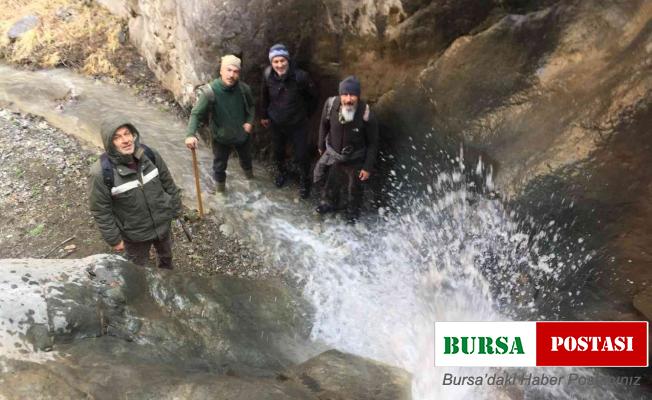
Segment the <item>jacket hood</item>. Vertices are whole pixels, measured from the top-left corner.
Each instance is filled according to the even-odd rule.
[[[130,162],[132,159],[132,155],[126,156],[118,152],[113,143],[113,136],[118,128],[125,126],[128,127],[135,136],[134,141],[135,149],[134,153],[136,153],[140,144],[140,134],[133,124],[124,117],[122,116],[117,116],[115,117],[107,118],[102,123],[100,132],[104,148],[110,159],[115,163],[119,163]]]

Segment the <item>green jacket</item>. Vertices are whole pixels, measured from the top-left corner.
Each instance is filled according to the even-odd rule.
[[[192,110],[187,129],[186,138],[195,135],[200,123],[208,111],[211,113],[210,128],[213,140],[222,144],[239,144],[244,142],[248,136],[243,127],[243,123],[249,123],[253,125],[255,117],[255,105],[251,89],[246,83],[239,81],[234,86],[228,87],[219,78],[210,83],[215,95],[215,101],[210,102],[202,92],[199,96],[197,102]]]
[[[154,160],[149,159],[140,145],[140,134],[133,125],[123,119],[117,118],[102,124],[101,134],[105,150],[113,167],[113,187],[109,188],[104,180],[100,159],[91,168],[90,197],[90,210],[105,241],[113,247],[123,239],[138,242],[161,238],[169,232],[171,220],[181,213],[181,191],[175,184],[165,163],[158,152],[152,149]],[[122,155],[113,147],[112,138],[115,131],[121,126],[127,126],[136,134],[134,157]],[[138,160],[138,171],[128,168],[126,164],[134,159]]]

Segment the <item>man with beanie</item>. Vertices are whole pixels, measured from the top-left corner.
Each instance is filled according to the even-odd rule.
[[[105,241],[117,251],[125,251],[128,259],[138,265],[145,265],[149,257],[150,248],[154,245],[157,255],[157,264],[159,268],[172,269],[172,256],[170,226],[173,219],[181,214],[181,200],[180,189],[176,186],[166,165],[158,152],[140,143],[141,135],[132,123],[122,118],[117,117],[103,122],[101,133],[105,151],[91,169],[90,210]]]
[[[275,184],[281,188],[286,182],[288,171],[285,160],[286,152],[286,146],[288,142],[292,144],[294,155],[294,161],[299,171],[300,198],[309,198],[310,188],[309,170],[310,166],[309,149],[308,119],[315,110],[317,106],[318,97],[315,86],[306,72],[292,65],[288,49],[282,44],[276,44],[270,48],[268,56],[271,65],[267,67],[264,73],[261,97],[262,101],[262,114],[261,125],[266,128],[271,126],[274,157],[277,169]]]
[[[339,96],[329,98],[325,103],[321,117],[318,147],[321,156],[314,169],[314,182],[324,182],[321,202],[316,211],[321,214],[335,211],[337,207],[339,191],[342,182],[346,180],[348,197],[347,208],[347,221],[352,224],[358,219],[363,198],[362,183],[368,180],[376,160],[378,145],[378,124],[368,105],[360,100],[361,88],[359,80],[353,76],[349,76],[339,83]]]
[[[213,163],[213,172],[217,193],[224,193],[226,189],[225,183],[227,165],[231,148],[235,147],[238,154],[240,165],[247,179],[253,179],[251,148],[251,136],[255,115],[253,95],[249,86],[245,83],[239,80],[241,65],[241,60],[233,55],[227,55],[221,58],[220,77],[209,84],[203,87],[196,103],[191,112],[186,134],[185,144],[190,149],[196,148],[198,144],[196,133],[200,122],[206,113],[211,113],[210,126],[214,158]]]

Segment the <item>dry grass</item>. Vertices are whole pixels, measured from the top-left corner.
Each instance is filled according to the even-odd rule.
[[[122,72],[121,54],[124,47],[119,43],[118,36],[125,22],[114,16],[90,0],[0,0],[0,59],[10,63],[28,65],[38,68],[64,66],[87,74],[117,76]],[[37,27],[13,42],[9,40],[7,33],[14,23],[28,15],[35,15],[40,18]]]

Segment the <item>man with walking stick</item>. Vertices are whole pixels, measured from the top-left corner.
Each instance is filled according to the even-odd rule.
[[[233,55],[227,55],[221,58],[220,77],[209,84],[205,85],[201,88],[198,100],[192,110],[187,129],[185,143],[188,148],[192,150],[196,148],[198,144],[196,133],[200,122],[208,112],[211,116],[209,124],[211,133],[212,145],[214,158],[213,163],[213,176],[216,182],[216,191],[223,194],[226,189],[226,170],[230,152],[232,147],[237,151],[241,167],[247,179],[253,179],[251,148],[251,134],[253,130],[254,114],[254,101],[250,86],[239,80],[241,64],[241,60]]]

